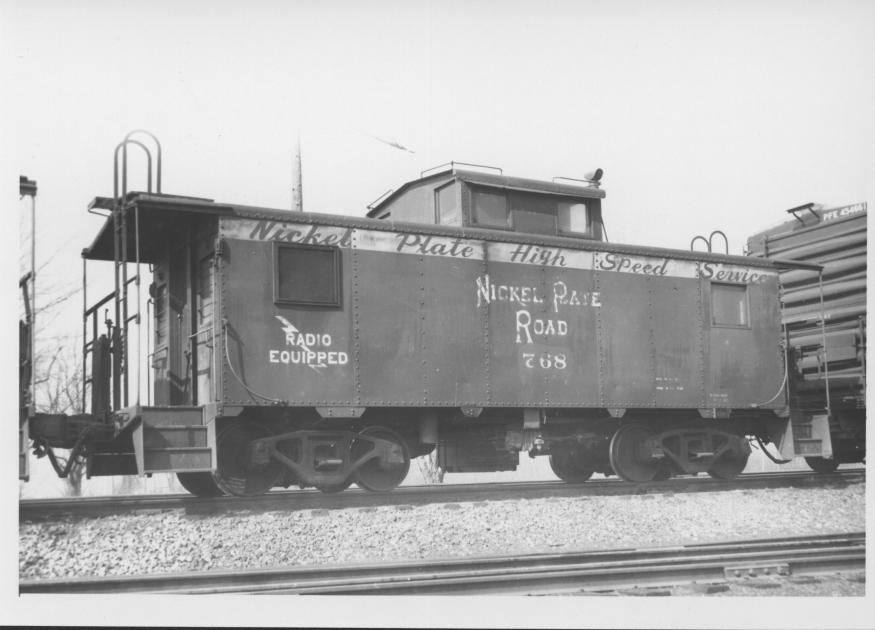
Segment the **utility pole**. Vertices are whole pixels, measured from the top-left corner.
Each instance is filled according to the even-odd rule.
[[[292,211],[303,212],[302,179],[301,148],[300,147],[300,133],[296,134],[295,154],[293,160],[292,187]]]

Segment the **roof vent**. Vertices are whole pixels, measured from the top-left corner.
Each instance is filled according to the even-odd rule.
[[[595,170],[585,174],[583,179],[557,176],[552,179],[554,183],[558,180],[565,180],[585,183],[591,187],[599,188],[601,178],[603,177],[603,169],[597,168]]]

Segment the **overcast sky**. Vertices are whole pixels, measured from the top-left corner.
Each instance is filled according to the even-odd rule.
[[[43,281],[53,286],[80,282],[80,250],[91,242],[101,222],[84,210],[94,196],[112,194],[112,150],[128,131],[142,127],[158,135],[164,150],[164,192],[279,208],[290,208],[294,137],[301,130],[305,211],[362,215],[368,202],[435,165],[452,160],[500,166],[506,174],[537,178],[576,177],[602,166],[606,228],[611,241],[688,249],[691,237],[720,229],[728,233],[731,253],[740,253],[748,235],[784,219],[787,208],[811,201],[835,206],[867,200],[871,192],[875,63],[874,2],[412,2],[92,2],[0,2],[2,173],[7,181],[22,173],[37,181],[39,261],[51,259]],[[69,331],[78,331],[80,303],[74,302],[67,321]],[[415,153],[394,149],[371,136],[397,141]],[[15,250],[15,232],[7,229],[8,255]],[[130,188],[143,187],[143,175],[135,174]]]
[[[187,2],[79,2],[2,2],[3,67],[8,73],[4,142],[13,172],[38,180],[38,258],[54,255],[43,277],[46,286],[79,281],[79,251],[92,240],[101,220],[84,212],[91,197],[112,194],[112,151],[128,131],[142,127],[158,135],[164,150],[163,191],[277,208],[290,208],[294,137],[301,132],[304,202],[307,211],[361,215],[370,201],[432,166],[452,160],[500,166],[508,174],[538,178],[577,177],[598,166],[604,169],[606,227],[611,241],[688,249],[691,237],[722,228],[729,236],[731,253],[740,253],[748,235],[785,218],[784,209],[811,201],[833,205],[866,200],[873,131],[875,58],[870,30],[875,18],[872,2]],[[144,167],[132,156],[131,189],[144,187]],[[371,136],[396,141],[415,153],[390,147]]]

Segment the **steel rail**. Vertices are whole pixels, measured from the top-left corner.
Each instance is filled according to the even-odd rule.
[[[187,494],[161,495],[137,495],[19,500],[19,521],[55,519],[61,516],[92,517],[141,511],[182,509],[195,513],[218,513],[239,510],[295,510],[325,508],[330,509],[436,503],[448,501],[506,500],[532,498],[590,496],[606,496],[725,491],[737,489],[763,489],[793,487],[824,487],[864,482],[866,469],[850,469],[823,474],[806,471],[775,473],[746,473],[733,480],[720,480],[707,477],[680,477],[665,481],[646,484],[632,484],[615,478],[572,484],[556,481],[512,482],[418,486],[402,486],[389,493],[370,493],[354,487],[338,494],[329,495],[313,490],[280,490],[250,498],[232,497],[200,498]]]
[[[564,592],[601,592],[630,587],[674,586],[694,582],[742,582],[751,577],[782,577],[855,571],[865,569],[865,533],[852,533],[680,545],[666,547],[623,549],[515,556],[470,558],[344,566],[298,567],[123,576],[33,580],[22,580],[19,584],[19,593],[176,593],[199,594],[239,593],[350,594],[389,595],[412,594],[542,594]]]

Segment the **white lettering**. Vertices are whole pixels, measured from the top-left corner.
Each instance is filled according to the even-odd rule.
[[[537,287],[499,284],[493,283],[489,275],[486,274],[475,279],[476,286],[477,308],[496,302],[503,302],[514,303],[524,307],[533,304],[539,304],[545,302]]]
[[[525,310],[519,310],[515,312],[516,326],[516,343],[521,344],[525,343],[529,344],[533,343],[533,334],[538,336],[547,337],[563,336],[567,335],[568,329],[567,321],[562,319],[538,318],[533,318],[531,314]]]
[[[542,369],[552,369],[563,370],[567,368],[568,359],[566,355],[561,353],[557,354],[546,352],[539,355],[532,353],[522,352],[523,365],[528,369],[532,369],[539,367]]]
[[[545,303],[545,296],[540,287],[532,286],[495,284],[487,273],[475,279],[477,304],[478,308],[495,302],[515,304],[522,307]],[[553,312],[559,312],[561,306],[600,306],[597,292],[586,292],[571,288],[562,280],[553,283],[551,287],[552,296],[548,295]]]
[[[529,344],[533,343],[532,337],[528,327],[531,325],[531,316],[526,310],[520,310],[516,312],[516,343],[522,344],[521,331],[525,333],[527,340],[525,343]]]

